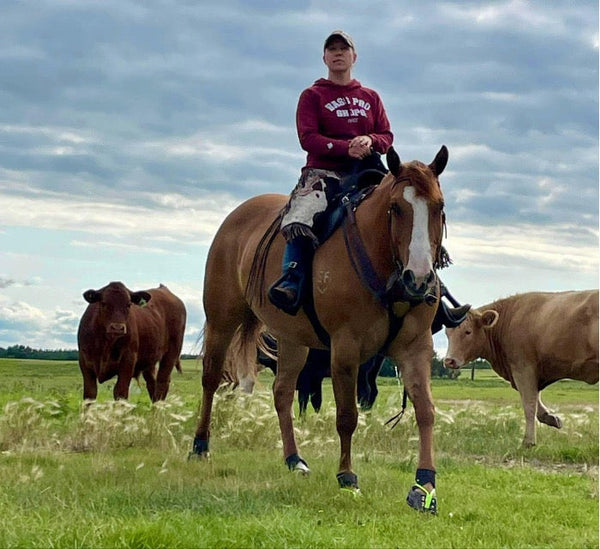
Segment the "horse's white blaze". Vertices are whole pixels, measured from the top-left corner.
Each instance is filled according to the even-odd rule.
[[[403,193],[404,199],[413,207],[413,225],[409,249],[409,261],[405,268],[408,270],[412,270],[417,280],[427,277],[433,269],[431,254],[431,248],[429,238],[428,219],[429,219],[427,203],[425,199],[416,196],[415,188],[411,186],[406,186]]]

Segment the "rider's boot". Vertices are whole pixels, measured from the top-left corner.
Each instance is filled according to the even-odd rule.
[[[452,295],[440,279],[440,288],[441,294],[438,308],[431,328],[432,334],[434,334],[441,330],[445,326],[451,328],[458,327],[466,318],[467,313],[471,308],[470,304],[461,305]],[[446,297],[455,307],[449,307],[441,298]]]
[[[314,251],[314,246],[311,238],[304,236],[298,236],[287,242],[284,252],[282,266],[283,274],[270,288],[268,292],[268,296],[271,303],[288,314],[295,315],[301,307],[302,301],[302,292],[306,275],[306,269],[311,265],[311,261]]]
[[[457,307],[449,307],[444,301],[440,300],[438,308],[431,328],[432,334],[434,334],[441,330],[444,326],[452,328],[456,327],[462,323],[466,318],[467,313],[470,309],[471,305],[467,304]]]

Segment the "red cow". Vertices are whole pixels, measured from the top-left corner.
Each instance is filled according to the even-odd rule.
[[[95,399],[97,395],[97,384],[117,376],[117,382],[114,388],[114,399],[127,399],[131,380],[143,374],[149,395],[153,402],[165,399],[169,389],[171,372],[175,366],[181,372],[180,359],[186,320],[186,311],[183,302],[166,287],[161,284],[159,288],[136,292],[130,291],[122,282],[112,282],[100,290],[89,289],[82,295],[89,304],[81,319],[78,332],[79,364],[83,377],[83,399]]]

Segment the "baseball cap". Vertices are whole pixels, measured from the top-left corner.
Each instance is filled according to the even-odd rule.
[[[333,30],[326,39],[324,45],[324,50],[328,47],[335,38],[340,39],[344,41],[347,45],[353,49],[355,49],[354,43],[352,37],[348,34],[341,30]]]

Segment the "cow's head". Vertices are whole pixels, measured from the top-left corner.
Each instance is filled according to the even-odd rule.
[[[106,330],[106,335],[111,338],[115,338],[123,336],[127,334],[127,324],[131,305],[144,306],[151,300],[151,295],[145,291],[131,292],[125,285],[120,282],[112,282],[105,287],[99,290],[95,290],[91,289],[84,292],[83,296],[86,301],[91,304],[97,303],[99,310],[99,320]]]
[[[472,310],[467,313],[467,318],[457,328],[446,328],[446,333],[448,341],[448,348],[446,356],[444,359],[444,366],[448,368],[458,369],[481,356],[485,349],[487,344],[487,340],[485,332],[495,326],[498,320],[499,316],[498,312],[494,310],[486,310],[482,312],[476,310]]]

